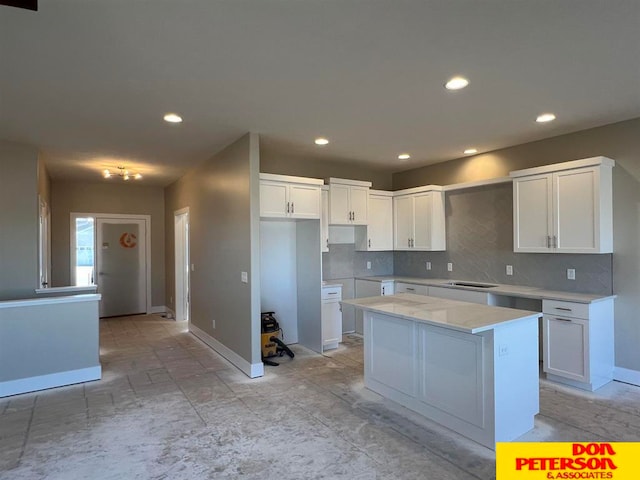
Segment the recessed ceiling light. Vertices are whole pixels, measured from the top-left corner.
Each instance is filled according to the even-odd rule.
[[[552,121],[556,119],[556,116],[552,113],[543,113],[545,114],[541,114],[536,118],[536,122],[540,123],[544,123]]]
[[[477,153],[477,149],[475,148],[469,148],[464,150],[464,154],[473,154]]]
[[[166,113],[163,118],[166,122],[173,123],[180,123],[184,120],[181,119],[183,118],[178,115],[174,113]]]
[[[445,88],[449,89],[450,90],[458,90],[464,88],[468,86],[469,82],[466,78],[459,76],[457,76],[452,78],[445,84]]]
[[[410,155],[406,153],[405,153],[398,155],[398,159],[402,160],[406,160],[410,158]]]
[[[315,144],[321,146],[327,145],[329,142],[329,140],[325,138],[321,137],[314,139]]]

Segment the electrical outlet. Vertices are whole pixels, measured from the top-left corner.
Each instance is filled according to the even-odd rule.
[[[367,261],[366,264],[368,270],[372,269],[371,268],[371,261]]]
[[[508,345],[502,344],[498,346],[500,347],[499,348],[498,354],[501,358],[503,356],[507,356],[509,352],[508,351]]]
[[[567,269],[567,279],[571,280],[575,280],[575,269]]]
[[[241,282],[244,283],[248,283],[248,273],[246,272],[241,272]]]
[[[453,271],[453,264],[451,263],[447,263],[447,271],[449,271],[449,272]]]
[[[215,329],[216,327],[216,320],[214,320],[216,319],[212,320],[212,328]]]
[[[506,265],[506,275],[513,275],[513,266],[511,265]]]
[[[195,270],[195,266],[192,262],[191,267],[191,271],[194,272]]]
[[[432,269],[432,265],[431,262],[427,261],[426,263],[425,261],[426,270],[430,270]]]

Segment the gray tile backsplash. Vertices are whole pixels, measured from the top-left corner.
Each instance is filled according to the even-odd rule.
[[[531,286],[556,290],[601,294],[612,294],[612,254],[595,255],[587,254],[529,254],[513,252],[512,183],[507,183],[450,192],[446,193],[447,252],[395,252],[393,263],[395,275],[429,278],[446,278]],[[576,280],[567,280],[567,268],[576,269]],[[513,265],[513,276],[506,276],[506,265]],[[432,271],[427,271],[425,267],[426,260],[432,262]],[[446,266],[448,262],[453,263],[453,272],[448,272]]]
[[[394,272],[393,262],[394,256],[393,252],[367,252],[355,251],[355,244],[329,244],[329,252],[322,253],[322,267],[324,280],[339,279],[361,276],[392,275]],[[367,261],[371,262],[371,270],[367,269]]]

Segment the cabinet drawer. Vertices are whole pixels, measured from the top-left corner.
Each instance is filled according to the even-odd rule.
[[[322,289],[322,300],[333,300],[340,301],[341,299],[341,287],[325,287],[323,288]]]
[[[421,295],[428,295],[428,286],[424,285],[413,284],[401,282],[396,282],[396,293],[409,293]]]
[[[589,304],[571,302],[554,300],[547,300],[543,299],[543,313],[551,315],[555,315],[574,318],[589,319]]]

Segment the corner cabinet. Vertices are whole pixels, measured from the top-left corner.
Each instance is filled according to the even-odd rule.
[[[428,186],[394,192],[393,204],[394,208],[393,216],[394,226],[394,250],[431,251],[442,251],[446,250],[445,214],[444,193],[442,187],[432,185]]]
[[[321,213],[321,187],[324,182],[320,179],[260,173],[260,218],[303,219],[320,219]]]
[[[335,178],[328,178],[329,192],[329,225],[368,225],[369,197],[369,190],[372,184],[371,182],[360,181]]]
[[[612,204],[612,169],[616,162],[605,157],[595,157],[586,159],[511,172],[513,180],[514,224],[514,252],[543,253],[591,253],[596,254],[613,252]]]
[[[369,199],[368,226],[357,226],[355,232],[355,242],[356,250],[361,251],[389,251],[393,250],[393,193],[385,191],[371,190],[369,193]]]

